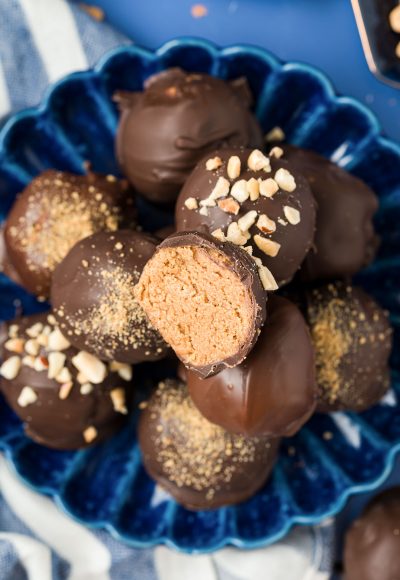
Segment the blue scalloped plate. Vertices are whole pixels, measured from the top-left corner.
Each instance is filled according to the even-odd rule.
[[[145,547],[163,543],[188,552],[208,552],[229,544],[245,548],[260,546],[278,540],[295,524],[311,524],[338,512],[350,495],[376,488],[388,476],[400,444],[400,354],[398,350],[400,327],[400,147],[382,136],[378,122],[369,110],[351,98],[336,95],[330,83],[321,72],[303,64],[280,62],[265,50],[248,46],[236,46],[222,49],[201,40],[181,39],[170,42],[154,53],[136,47],[122,48],[111,53],[92,71],[72,75],[53,86],[40,107],[20,113],[7,123],[0,135],[0,213],[5,216],[17,192],[38,172],[48,167],[81,172],[83,160],[90,160],[95,170],[117,172],[113,143],[118,118],[111,97],[115,89],[138,90],[149,75],[164,68],[178,65],[193,71],[203,71],[226,78],[247,76],[256,100],[256,111],[265,132],[276,126],[282,127],[290,142],[316,150],[365,180],[380,195],[381,203],[376,225],[382,237],[379,258],[357,278],[390,312],[395,329],[395,348],[392,359],[392,389],[380,404],[362,415],[338,413],[328,416],[315,416],[297,436],[284,442],[277,466],[268,484],[249,501],[238,506],[207,512],[190,512],[179,506],[150,480],[144,471],[135,435],[135,417],[123,432],[104,444],[80,452],[58,452],[37,445],[25,438],[19,421],[4,403],[0,401],[0,443],[18,474],[33,488],[49,495],[74,518],[90,526],[105,528],[118,538],[136,547]],[[0,318],[11,318],[18,311],[32,312],[44,307],[3,276],[0,280]],[[151,219],[158,220],[164,216],[152,214]]]

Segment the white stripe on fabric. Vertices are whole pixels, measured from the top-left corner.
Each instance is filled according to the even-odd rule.
[[[158,579],[163,580],[218,580],[218,576],[212,560],[212,556],[208,555],[195,555],[179,553],[162,546],[154,549],[154,561]]]
[[[335,412],[330,415],[336,425],[343,435],[347,442],[349,444],[355,448],[359,449],[361,445],[361,439],[360,426],[352,422],[352,421],[348,416],[341,412]]]
[[[16,515],[35,535],[46,543],[70,565],[70,573],[69,580],[110,580],[109,572],[111,565],[111,554],[104,544],[99,540],[88,530],[73,521],[66,515],[49,499],[33,491],[24,485],[10,470],[4,458],[0,455],[0,488],[2,495]]]
[[[76,23],[67,2],[60,0],[19,0],[31,32],[34,41],[40,54],[50,82],[54,82],[70,72],[88,69],[88,64],[77,29]]]
[[[0,120],[4,116],[10,112],[11,106],[6,81],[4,73],[3,68],[0,61]]]
[[[52,580],[52,572],[51,551],[42,543],[34,539],[21,534],[9,533],[0,533],[0,540],[4,540],[11,543],[19,559],[21,564],[25,570],[29,580]]]
[[[228,548],[222,549],[213,554],[213,558],[218,565],[218,569],[224,571],[236,580],[266,580],[296,580],[315,579],[328,580],[329,574],[321,575],[315,568],[312,561],[314,548],[313,543],[313,537],[309,529],[300,527],[294,529],[290,534],[275,544],[262,548],[246,552],[247,557],[243,558],[243,552],[234,548]]]

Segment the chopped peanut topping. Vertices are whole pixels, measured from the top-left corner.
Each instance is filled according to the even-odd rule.
[[[26,341],[25,346],[25,350],[28,355],[36,356],[39,352],[40,348],[39,342],[35,339],[30,339]]]
[[[292,174],[287,170],[283,168],[279,168],[275,174],[275,180],[280,188],[285,191],[290,192],[294,191],[296,188],[296,183],[294,178]]]
[[[280,244],[274,241],[256,234],[253,239],[259,249],[267,255],[271,257],[276,257],[279,252],[280,248]]]
[[[219,177],[216,184],[213,189],[209,197],[210,199],[215,200],[228,195],[229,193],[230,185],[229,181],[225,178],[223,177]]]
[[[236,215],[239,213],[240,207],[239,203],[232,198],[227,198],[218,201],[218,206],[223,212],[228,213]]]
[[[5,342],[4,346],[8,351],[13,352],[20,354],[22,354],[24,350],[24,346],[25,342],[24,339],[18,338],[11,338]]]
[[[267,172],[271,172],[271,167],[269,158],[264,155],[260,150],[255,149],[249,156],[247,163],[249,169],[253,171],[259,171],[263,170]]]
[[[400,33],[400,6],[398,3],[391,11],[389,15],[389,23],[392,30],[397,33]]]
[[[24,407],[28,406],[36,402],[38,397],[37,396],[34,390],[29,386],[25,386],[21,391],[18,398],[17,402],[19,406]]]
[[[198,208],[198,203],[196,199],[192,197],[186,199],[184,203],[187,209],[192,210],[194,210]]]
[[[0,370],[0,375],[8,380],[12,380],[18,375],[21,365],[21,361],[20,357],[16,356],[11,356],[1,365]]]
[[[212,232],[212,236],[222,242],[226,241],[226,238],[221,228],[218,228]]]
[[[125,415],[129,412],[126,406],[125,396],[125,392],[123,388],[115,388],[117,389],[113,389],[110,393],[111,400],[115,411]]]
[[[276,223],[272,220],[265,214],[261,214],[257,221],[257,228],[264,233],[269,234],[270,234],[276,231]]]
[[[230,192],[231,196],[236,199],[239,203],[243,203],[245,201],[249,198],[249,193],[247,189],[247,184],[246,180],[242,179],[233,184],[233,185]]]
[[[268,142],[273,142],[284,141],[286,136],[283,130],[278,126],[277,126],[273,128],[265,135],[265,140]]]
[[[257,216],[257,211],[253,210],[248,212],[237,221],[239,227],[242,232],[247,232],[254,224],[256,220]]]
[[[92,426],[90,426],[83,432],[83,436],[84,440],[88,443],[90,443],[96,439],[98,433],[96,428]]]
[[[240,176],[241,168],[241,162],[239,157],[237,156],[231,156],[228,161],[227,168],[227,173],[229,178],[231,179],[235,179],[239,177]]]
[[[282,157],[284,153],[283,149],[280,147],[276,146],[274,147],[273,147],[269,153],[269,154],[270,157],[274,157],[278,159]]]
[[[257,180],[253,177],[247,181],[247,190],[249,194],[250,200],[251,201],[256,201],[259,197],[260,194],[259,189],[259,184]]]
[[[286,218],[288,222],[292,225],[296,225],[301,221],[300,214],[299,210],[295,208],[288,206],[284,206],[283,210]]]
[[[260,279],[264,288],[264,290],[271,291],[277,290],[279,288],[274,277],[268,268],[264,266],[261,266],[258,271],[259,273]]]
[[[105,378],[107,374],[107,368],[105,364],[93,355],[85,351],[81,351],[71,359],[73,364],[78,370],[84,374],[91,383],[96,384],[100,384]]]
[[[265,180],[259,180],[259,187],[260,195],[268,198],[272,198],[278,191],[279,187],[277,183],[274,179],[270,178],[269,178]]]
[[[206,161],[206,168],[208,171],[212,171],[217,169],[222,166],[222,161],[220,157],[213,157],[215,158],[211,158]]]
[[[73,387],[73,383],[72,381],[62,384],[59,390],[59,397],[62,401],[63,400],[67,399]]]
[[[240,229],[237,223],[233,221],[228,227],[226,238],[230,242],[241,246],[245,244],[248,240],[250,236],[243,233]]]

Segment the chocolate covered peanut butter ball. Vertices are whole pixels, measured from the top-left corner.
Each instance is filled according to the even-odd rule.
[[[87,352],[75,349],[61,332],[52,314],[41,314],[17,319],[1,325],[1,347],[0,388],[10,406],[24,423],[24,429],[28,437],[41,444],[57,449],[79,449],[98,442],[109,437],[124,424],[130,406],[132,369],[130,365],[114,362],[107,364]]]
[[[56,269],[53,276],[51,299],[55,316],[63,333],[75,347],[86,350],[105,360],[117,360],[121,362],[135,363],[158,360],[164,357],[168,350],[167,345],[152,325],[134,296],[134,288],[145,265],[155,252],[157,241],[148,235],[130,230],[120,230],[114,233],[106,232],[99,232],[77,243]]]
[[[158,247],[155,254],[146,264],[135,290],[135,296],[150,320],[185,365],[203,377],[209,376],[227,367],[234,367],[246,357],[255,343],[265,319],[267,298],[262,280],[268,281],[268,275],[256,265],[252,257],[240,248],[228,242],[221,242],[206,233],[194,232],[180,232],[167,238]]]
[[[356,519],[346,534],[344,554],[345,580],[397,580],[400,576],[400,487],[395,487],[382,492],[370,501],[360,517]]]
[[[220,427],[208,422],[195,407],[184,384],[174,380],[166,380],[159,384],[141,415],[139,423],[139,442],[141,447],[144,465],[150,476],[173,496],[177,502],[190,509],[203,510],[239,503],[251,497],[265,482],[270,474],[276,459],[278,441],[255,437],[251,438],[230,434]]]
[[[378,238],[374,230],[373,217],[378,208],[378,199],[372,190],[362,181],[330,161],[314,152],[290,146],[284,146],[286,158],[295,169],[303,174],[308,181],[317,203],[317,213],[316,230],[313,247],[306,257],[301,269],[302,278],[309,281],[313,280],[341,278],[354,275],[373,260],[378,244]]]
[[[361,289],[341,282],[312,289],[306,296],[306,314],[315,350],[318,393],[318,410],[327,412],[337,410],[362,411],[376,404],[389,388],[389,370],[388,361],[392,344],[392,332],[387,315],[377,303]]]
[[[300,266],[313,242],[315,225],[315,203],[307,180],[285,160],[281,148],[275,147],[266,155],[259,150],[245,149],[228,149],[215,151],[201,160],[186,181],[176,204],[176,226],[178,231],[199,229],[202,225],[207,227],[211,234],[221,240],[227,240],[245,249],[271,271],[276,283],[274,289],[290,281]]]
[[[315,409],[316,397],[314,350],[306,323],[299,309],[288,300],[274,295],[269,297],[267,319],[255,346],[245,360],[234,368],[226,368],[216,375],[206,379],[199,378],[197,374],[185,368],[185,375],[190,395],[197,407],[208,420],[219,425],[230,432],[251,436],[292,436],[306,422]]]
[[[147,198],[156,203],[168,203],[175,200],[187,176],[202,156],[220,146],[240,146],[259,147],[262,143],[262,134],[257,122],[250,110],[251,96],[245,80],[227,81],[201,73],[187,73],[177,67],[152,76],[147,80],[143,92],[133,93],[117,93],[116,98],[122,111],[117,137],[117,155],[122,171],[135,188]]]
[[[43,298],[48,298],[50,291],[51,278],[55,268],[77,242],[99,230],[115,231],[123,225],[130,227],[135,224],[135,212],[132,195],[129,191],[127,182],[118,180],[114,177],[90,173],[86,175],[79,175],[53,170],[48,170],[35,177],[17,198],[12,207],[6,221],[4,232],[6,251],[5,257],[11,264],[22,284],[27,290]]]

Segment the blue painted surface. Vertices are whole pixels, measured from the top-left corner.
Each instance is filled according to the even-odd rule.
[[[360,275],[360,281],[390,312],[395,328],[396,353],[392,360],[393,374],[391,397],[369,412],[359,415],[338,413],[333,416],[315,416],[298,435],[283,442],[278,463],[269,482],[248,502],[227,509],[193,513],[180,507],[168,496],[160,494],[144,471],[135,439],[135,417],[122,433],[101,445],[77,453],[49,450],[30,441],[23,435],[20,423],[4,403],[0,400],[0,442],[20,476],[34,488],[51,495],[72,516],[88,525],[107,528],[117,537],[135,546],[147,546],[162,543],[190,552],[207,552],[228,544],[249,548],[267,544],[280,538],[295,524],[310,524],[337,513],[350,495],[376,489],[389,474],[400,446],[400,299],[395,269],[400,263],[400,240],[398,233],[400,206],[400,146],[381,136],[379,124],[368,109],[350,98],[337,97],[326,77],[310,67],[291,63],[283,64],[262,49],[237,47],[221,50],[206,42],[189,39],[182,42],[172,42],[155,53],[134,47],[118,50],[100,63],[96,70],[71,75],[54,86],[41,107],[18,114],[0,131],[0,210],[4,215],[20,186],[45,167],[54,166],[60,169],[79,169],[86,158],[96,167],[115,167],[113,136],[116,126],[117,112],[111,100],[112,90],[139,88],[149,74],[170,66],[184,65],[191,70],[201,70],[224,77],[247,76],[256,98],[256,110],[265,131],[279,123],[290,141],[302,145],[308,144],[364,179],[377,191],[381,200],[377,223],[382,242],[378,259]],[[0,277],[0,317],[9,318],[15,314],[16,298],[27,313],[42,307],[4,277]],[[159,219],[148,206],[146,220]],[[160,365],[151,365],[151,372],[157,372]],[[323,436],[327,431],[334,436],[329,439]]]
[[[105,10],[109,20],[139,44],[154,49],[167,40],[184,35],[195,35],[212,41],[222,46],[244,42],[258,45],[271,51],[281,59],[291,61],[298,60],[318,67],[330,77],[339,92],[354,97],[367,104],[375,112],[388,135],[400,141],[400,93],[395,89],[381,83],[368,70],[351,7],[350,0],[133,0],[93,0],[94,4],[101,6]],[[196,19],[191,16],[191,9],[194,4],[203,4],[209,11],[205,17]]]

